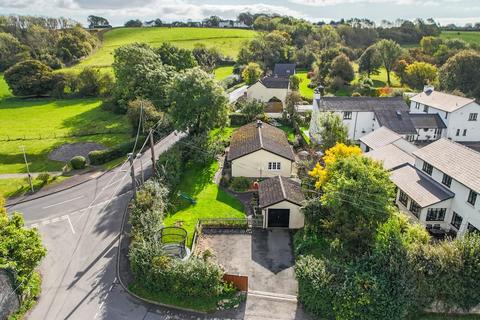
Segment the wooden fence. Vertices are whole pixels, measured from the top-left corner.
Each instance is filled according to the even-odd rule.
[[[223,279],[224,281],[233,283],[237,289],[244,292],[248,292],[248,276],[236,275],[228,274],[224,274]]]

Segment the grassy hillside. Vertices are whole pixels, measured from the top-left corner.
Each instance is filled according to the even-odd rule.
[[[60,170],[63,164],[59,162],[48,160],[47,156],[54,148],[64,143],[82,141],[88,141],[101,143],[107,146],[115,145],[129,138],[131,129],[125,117],[105,111],[100,108],[100,99],[70,99],[66,100],[38,99],[23,100],[19,99],[2,99],[0,103],[0,173],[10,173],[25,172],[21,146],[25,147],[30,164],[30,170],[35,172]],[[75,137],[65,137],[73,134],[78,135],[94,132],[108,132],[112,133]]]
[[[4,98],[12,96],[12,94],[7,84],[4,79],[4,76],[1,72],[0,75],[0,100]]]
[[[443,31],[440,36],[443,39],[451,39],[456,38],[461,39],[467,42],[468,43],[476,43],[476,44],[480,43],[480,32],[472,31]]]
[[[227,29],[193,28],[171,28],[164,27],[160,28],[116,28],[105,33],[102,46],[98,51],[73,68],[82,68],[87,65],[96,66],[108,66],[112,64],[113,60],[113,53],[115,49],[123,45],[135,42],[146,42],[153,46],[159,46],[164,42],[169,42],[176,46],[189,49],[193,48],[196,43],[202,43],[209,47],[213,47],[217,48],[225,55],[235,58],[244,41],[253,38],[257,32],[249,30]]]

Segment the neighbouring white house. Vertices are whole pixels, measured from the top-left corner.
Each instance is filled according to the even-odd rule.
[[[426,86],[423,92],[411,97],[410,112],[413,121],[417,130],[416,140],[435,140],[443,137],[460,142],[472,142],[480,141],[480,126],[479,121],[480,105],[476,103],[474,99],[462,97],[437,91],[432,86]]]
[[[260,182],[258,190],[259,200],[259,204],[263,217],[264,228],[283,228],[298,229],[304,227],[304,216],[301,210],[302,205],[305,199],[301,189],[300,183],[288,178],[277,176],[278,177],[269,178]]]
[[[227,20],[221,20],[219,23],[219,28],[250,28],[249,26],[244,23],[239,21]]]
[[[366,135],[360,138],[360,146],[365,155],[366,156],[382,163],[384,168],[389,171],[400,167],[406,164],[415,165],[415,158],[412,154],[419,149],[418,147],[404,139],[402,136],[385,127],[381,127],[373,132]]]
[[[322,113],[334,113],[340,116],[343,122],[348,128],[349,138],[355,142],[367,134],[372,132],[381,127],[386,127],[410,141],[417,132],[411,120],[408,107],[402,97],[322,97],[317,91],[314,96],[312,118],[310,125],[309,132],[312,139],[317,142],[320,142],[320,130],[318,120]]]
[[[265,112],[269,117],[278,118],[282,116],[283,111],[287,96],[290,91],[290,76],[295,74],[295,64],[276,64],[272,75],[265,76],[249,87],[247,88],[246,95],[247,99],[258,100],[267,103],[267,107]]]
[[[295,158],[292,146],[289,143],[286,135],[284,131],[271,125],[259,121],[242,126],[236,130],[232,135],[227,155],[227,161],[231,164],[231,177],[240,177],[259,178],[280,176],[287,177],[291,177]]]
[[[401,210],[427,227],[431,233],[441,235],[446,233],[461,236],[468,232],[478,232],[480,228],[480,200],[477,196],[480,192],[480,153],[465,146],[447,139],[442,138],[412,153],[415,159],[413,166],[410,162],[390,172],[391,179],[398,188],[396,202]],[[393,153],[390,157],[396,157]]]

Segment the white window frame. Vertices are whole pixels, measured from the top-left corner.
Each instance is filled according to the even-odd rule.
[[[268,170],[273,171],[280,171],[281,169],[281,162],[276,162],[277,161],[273,162],[268,162]]]

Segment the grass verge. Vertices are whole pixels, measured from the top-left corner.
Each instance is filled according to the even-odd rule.
[[[5,198],[24,195],[30,191],[30,186],[26,178],[13,178],[11,179],[0,179],[0,196],[3,196]],[[59,176],[50,179],[45,185],[41,180],[33,179],[32,182],[35,192],[36,192],[48,185],[53,185],[61,182],[69,178],[64,176]]]

